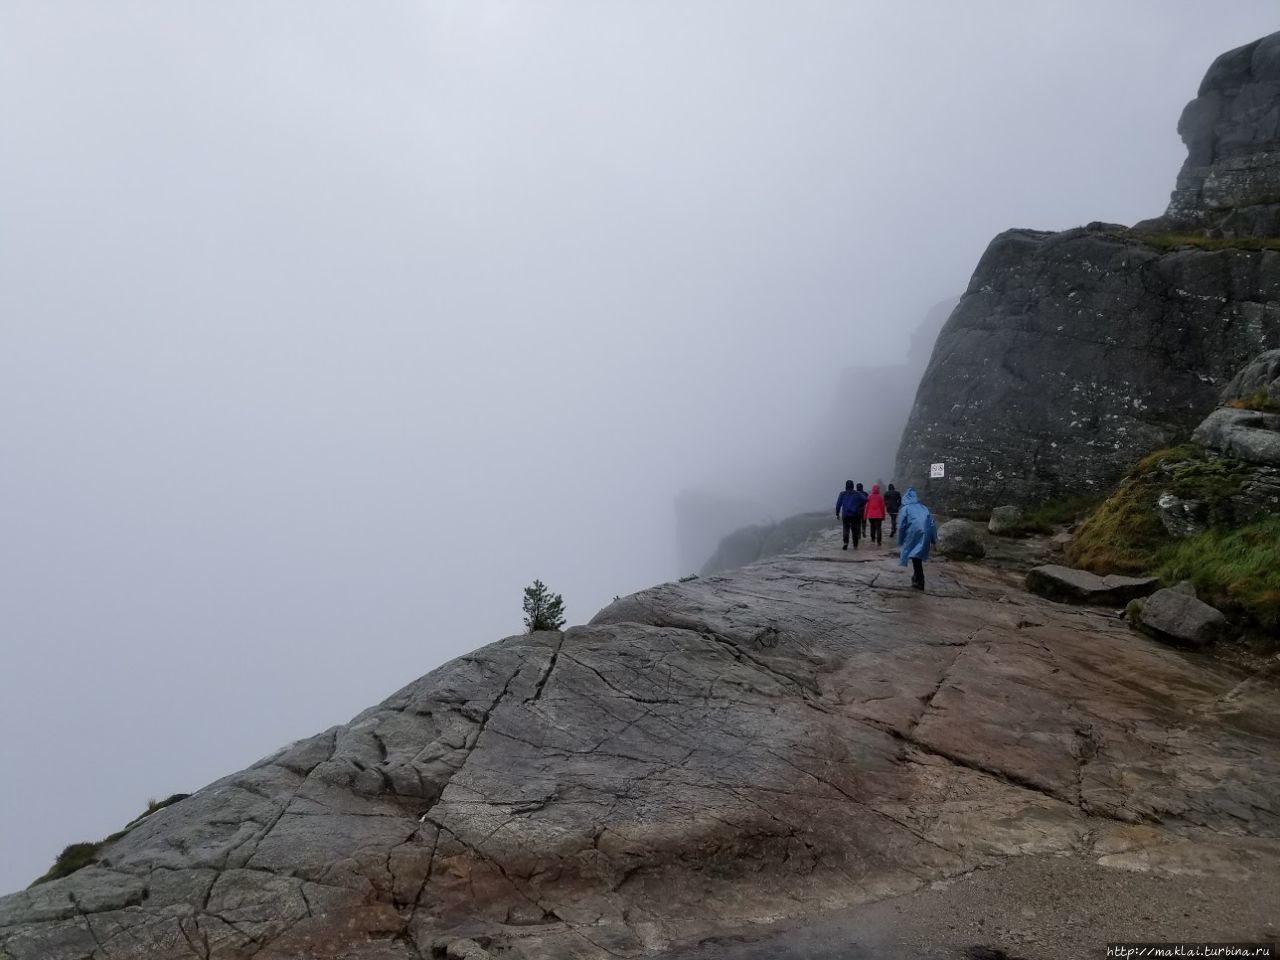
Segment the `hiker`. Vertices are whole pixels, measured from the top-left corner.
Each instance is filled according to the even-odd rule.
[[[902,498],[901,493],[897,491],[893,483],[889,483],[886,491],[884,495],[886,510],[891,521],[890,538],[896,537],[898,516],[901,506]]]
[[[879,484],[873,484],[868,500],[864,508],[863,515],[870,525],[869,541],[882,546],[882,540],[883,534],[882,527],[886,512],[886,505],[884,496],[880,492]]]
[[[865,491],[862,483],[856,483],[856,492],[861,495],[863,502],[863,508],[860,514],[861,521],[860,526],[862,538],[866,539],[868,534],[867,521],[865,510],[865,506],[868,496]]]
[[[836,502],[836,516],[842,520],[843,549],[847,551],[851,532],[855,550],[857,550],[860,538],[863,506],[866,500],[866,494],[854,488],[854,482],[850,480],[845,483],[845,489],[841,491]]]
[[[901,546],[900,565],[906,567],[909,559],[913,568],[912,586],[923,591],[925,585],[923,564],[928,558],[930,546],[937,541],[936,526],[929,509],[920,502],[914,487],[910,487],[902,497],[901,518],[896,538]]]

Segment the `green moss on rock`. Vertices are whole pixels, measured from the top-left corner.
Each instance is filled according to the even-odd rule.
[[[1126,231],[1120,238],[1133,240],[1162,251],[1168,251],[1184,248],[1191,248],[1214,251],[1221,250],[1245,250],[1249,251],[1270,250],[1280,250],[1280,238],[1257,236],[1213,237],[1205,234],[1178,232],[1152,232]]]
[[[1067,560],[1074,566],[1102,574],[1156,574],[1167,584],[1190,579],[1202,598],[1227,612],[1243,623],[1273,632],[1280,624],[1280,517],[1271,517],[1242,524],[1237,522],[1238,507],[1232,503],[1254,470],[1245,462],[1218,455],[1194,443],[1155,452],[1142,460],[1120,484],[1114,494],[1095,509],[1081,525],[1067,551]],[[1202,504],[1207,531],[1182,540],[1170,534],[1159,519],[1156,502],[1165,493]]]
[[[1209,527],[1234,525],[1232,501],[1252,472],[1248,463],[1218,455],[1192,443],[1148,454],[1121,482],[1116,491],[1085,520],[1069,548],[1067,557],[1074,565],[1098,573],[1139,573],[1154,569],[1161,550],[1176,542],[1159,520],[1155,502],[1166,492],[1180,499],[1202,502]]]
[[[1276,403],[1264,389],[1259,389],[1251,394],[1232,400],[1229,405],[1234,408],[1248,410],[1266,412],[1275,412],[1280,411],[1280,404]]]

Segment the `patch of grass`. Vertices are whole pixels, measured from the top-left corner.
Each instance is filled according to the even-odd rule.
[[[1099,497],[1092,495],[1082,495],[1052,501],[1024,511],[1019,528],[1026,533],[1051,534],[1057,527],[1068,525],[1084,518],[1099,506]]]
[[[1180,248],[1191,247],[1207,250],[1229,250],[1234,249],[1254,251],[1263,250],[1280,250],[1280,238],[1262,237],[1212,237],[1201,234],[1169,232],[1155,233],[1147,233],[1128,231],[1122,238],[1137,241],[1160,250],[1167,251]]]
[[[1165,582],[1191,580],[1202,598],[1225,611],[1252,621],[1265,630],[1274,632],[1280,629],[1280,516],[1231,530],[1212,529],[1196,537],[1176,542],[1161,551],[1157,573]]]
[[[1202,501],[1206,506],[1208,524],[1230,525],[1224,502],[1237,491],[1249,468],[1242,462],[1212,454],[1197,445],[1189,444],[1148,454],[1121,482],[1116,491],[1087,517],[1067,549],[1067,558],[1072,565],[1098,573],[1140,574],[1156,568],[1161,550],[1174,542],[1159,520],[1154,508],[1157,498],[1166,491],[1182,499]]]
[[[679,577],[678,582],[683,583],[690,582],[699,579],[699,574],[690,574],[690,575]]]
[[[982,524],[989,522],[991,515],[991,509],[984,509],[959,507],[955,509],[946,512],[945,516],[949,519],[963,519]]]
[[[149,798],[146,810],[120,830],[98,842],[82,842],[69,845],[60,853],[49,870],[30,884],[32,887],[68,876],[81,869],[101,861],[100,854],[103,848],[121,838],[157,811],[188,797],[189,794],[177,793],[161,801]]]
[[[190,796],[186,793],[175,793],[164,799],[158,801],[153,798],[148,798],[146,810],[126,826],[125,832],[131,829],[153,813],[172,805]]]
[[[1112,573],[1136,574],[1145,572],[1152,566],[1157,551],[1169,537],[1151,508],[1152,499],[1148,499],[1141,480],[1126,478],[1112,497],[1102,503],[1084,522],[1067,548],[1066,557],[1073,566],[1103,574]]]
[[[1247,396],[1230,401],[1230,406],[1237,409],[1266,412],[1275,412],[1280,411],[1280,404],[1272,400],[1266,390],[1260,389]]]
[[[58,855],[50,869],[29,886],[34,886],[64,877],[95,862],[103,842],[93,843],[84,842],[69,845]]]

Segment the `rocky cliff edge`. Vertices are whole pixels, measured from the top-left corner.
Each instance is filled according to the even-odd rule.
[[[6,960],[275,960],[286,957],[417,960],[467,938],[499,957],[537,958],[746,956],[744,943],[770,935],[769,956],[813,956],[794,946],[818,929],[847,956],[940,956],[938,938],[990,944],[1040,957],[1078,957],[1107,939],[1130,939],[1149,920],[1169,939],[1242,939],[1260,935],[1280,891],[1280,712],[1275,680],[1181,654],[1131,634],[1111,612],[1062,607],[1023,592],[1019,574],[963,564],[933,564],[929,591],[916,593],[888,554],[841,552],[830,535],[790,554],[720,576],[658,587],[614,602],[585,627],[509,638],[444,665],[344,725],[295,744],[156,813],[101,852],[98,864],[0,900],[0,956]],[[985,907],[956,906],[997,884]],[[897,910],[877,926],[866,917],[883,903]]]

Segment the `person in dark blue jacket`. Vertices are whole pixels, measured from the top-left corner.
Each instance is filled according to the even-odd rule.
[[[912,587],[923,590],[925,586],[923,563],[928,559],[931,545],[937,542],[936,525],[933,516],[926,506],[919,501],[915,488],[910,486],[903,496],[897,538],[901,547],[900,565],[906,567],[909,561],[913,568]]]
[[[836,516],[841,519],[843,528],[843,549],[847,551],[851,532],[855,550],[857,549],[861,535],[862,513],[868,496],[860,490],[855,490],[853,481],[849,480],[845,485],[845,489],[841,491],[836,502]]]
[[[891,529],[888,535],[892,538],[896,536],[898,517],[902,502],[902,495],[895,487],[893,483],[889,483],[884,498],[886,510],[891,521]]]

